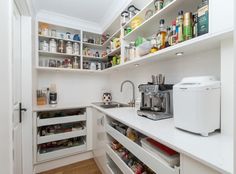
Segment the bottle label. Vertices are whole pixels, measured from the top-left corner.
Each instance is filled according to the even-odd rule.
[[[198,11],[198,19],[197,30],[198,30],[197,32],[198,36],[208,33],[208,27],[209,21],[208,16],[209,18],[208,13],[208,6],[205,6],[201,8]]]

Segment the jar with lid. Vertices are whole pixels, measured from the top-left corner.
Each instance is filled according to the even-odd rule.
[[[40,43],[40,50],[48,52],[49,50],[49,45],[47,41],[45,40],[41,42]]]
[[[75,42],[74,44],[73,42],[73,54],[78,55],[80,54],[80,49],[79,44]]]
[[[72,54],[72,46],[71,42],[67,42],[66,47],[66,53],[68,54]]]
[[[73,69],[79,69],[78,57],[74,57],[74,60],[72,65]]]
[[[130,45],[130,60],[131,60],[135,59],[136,55],[136,51],[135,42],[131,42]]]
[[[163,8],[164,0],[155,0],[154,3],[155,9],[157,13],[159,11]]]
[[[49,46],[49,51],[53,53],[56,53],[57,51],[57,45],[55,39],[50,39]]]
[[[60,53],[64,53],[64,41],[63,40],[59,40],[58,45],[58,52]]]
[[[41,35],[45,36],[49,36],[49,31],[48,24],[44,23],[41,23],[40,25]]]
[[[129,12],[125,11],[124,10],[121,14],[121,25],[123,26],[128,22],[129,18]]]

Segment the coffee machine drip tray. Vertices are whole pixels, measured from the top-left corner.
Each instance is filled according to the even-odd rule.
[[[152,120],[156,120],[154,121],[165,119],[172,118],[173,116],[174,115],[163,113],[163,112],[147,111],[138,110],[137,113],[139,116],[146,117]]]

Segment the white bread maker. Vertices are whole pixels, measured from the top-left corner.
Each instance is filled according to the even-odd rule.
[[[217,81],[214,77],[210,76],[204,76],[200,77],[193,77],[185,78],[179,83],[173,86],[173,97],[174,117],[174,121],[175,127],[184,130],[204,136],[208,136],[209,133],[213,132],[218,129],[220,129],[220,88],[220,81]]]

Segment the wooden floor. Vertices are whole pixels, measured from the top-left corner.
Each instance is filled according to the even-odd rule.
[[[39,174],[101,174],[101,173],[96,164],[94,160],[93,159],[89,159],[91,160],[88,160],[73,164],[62,167],[49,171],[41,173]]]

